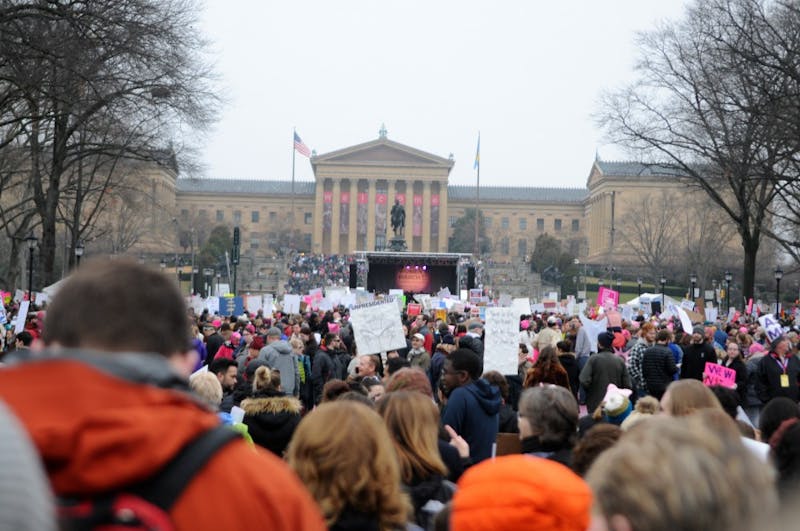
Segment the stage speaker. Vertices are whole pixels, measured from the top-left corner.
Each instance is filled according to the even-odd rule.
[[[351,263],[349,266],[349,289],[356,289],[358,280],[358,268],[357,264]]]
[[[475,281],[475,269],[473,266],[469,266],[467,270],[467,289],[472,289],[476,288]]]

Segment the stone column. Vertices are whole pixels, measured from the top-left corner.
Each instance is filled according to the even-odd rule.
[[[368,179],[368,193],[367,216],[367,224],[366,247],[366,251],[373,251],[375,248],[375,208],[376,186],[376,181],[373,179]]]
[[[317,254],[322,253],[323,232],[322,228],[323,212],[323,205],[324,183],[325,179],[321,178],[316,178],[315,192],[314,207],[312,219],[312,252]]]
[[[340,226],[341,186],[341,179],[333,179],[332,198],[332,213],[331,248],[331,254],[339,254],[340,251],[339,246],[340,234],[339,230]]]
[[[348,242],[348,249],[343,251],[349,254],[356,250],[357,240],[357,221],[358,199],[358,179],[351,178],[350,183],[349,223]]]
[[[448,252],[448,247],[449,232],[448,223],[449,214],[448,197],[448,190],[447,179],[440,181],[440,190],[439,194],[440,198],[439,217],[439,252]]]

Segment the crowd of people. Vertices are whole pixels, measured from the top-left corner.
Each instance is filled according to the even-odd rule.
[[[520,316],[516,373],[485,371],[484,323],[466,314],[400,316],[407,345],[389,352],[361,353],[346,309],[299,315],[195,315],[167,277],[134,262],[89,263],[70,277],[45,311],[32,311],[22,332],[0,361],[0,414],[11,419],[0,427],[0,448],[26,448],[8,478],[29,478],[18,485],[0,481],[0,528],[21,529],[89,528],[135,521],[155,529],[161,516],[178,529],[486,530],[490,529],[637,530],[779,529],[792,519],[800,477],[800,336],[792,331],[770,338],[757,322],[706,323],[684,331],[676,320],[640,315],[630,322],[609,315],[609,328],[595,334],[577,315],[547,314]],[[736,372],[733,385],[709,385],[709,363]],[[171,471],[169,496],[161,486],[163,471]],[[214,492],[224,492],[228,502],[208,503]]]
[[[288,278],[284,288],[285,293],[306,294],[311,290],[326,286],[347,286],[349,278],[349,263],[355,263],[355,259],[350,255],[297,254],[296,254],[290,258],[288,265]]]

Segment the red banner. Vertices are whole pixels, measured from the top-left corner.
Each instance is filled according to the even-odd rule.
[[[415,194],[413,197],[412,226],[412,234],[414,237],[418,237],[422,236],[422,211],[423,199],[422,195]]]
[[[325,191],[323,194],[323,199],[324,203],[332,203],[333,195],[332,191]]]
[[[340,234],[346,234],[349,230],[349,215],[350,191],[342,191],[340,194]]]
[[[395,200],[399,201],[401,205],[405,206],[406,202],[406,197],[405,193],[396,193],[395,196]]]
[[[357,196],[357,200],[359,205],[364,204],[365,206],[368,202],[368,193],[364,192],[359,192]]]
[[[368,193],[364,192],[359,192],[357,196],[357,234],[362,236],[367,234],[368,201]]]

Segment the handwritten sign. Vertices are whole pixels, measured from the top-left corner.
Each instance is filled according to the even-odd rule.
[[[21,333],[24,329],[30,305],[30,301],[25,300],[20,303],[20,305],[15,326],[15,334]]]
[[[484,363],[484,372],[495,370],[503,374],[516,374],[518,362],[517,354],[519,346],[519,317],[513,308],[505,307],[488,307],[486,312]]]
[[[774,316],[770,314],[767,314],[760,317],[758,320],[761,325],[764,329],[770,342],[771,342],[783,335],[783,328]]]
[[[600,287],[598,291],[598,304],[605,309],[616,308],[619,302],[619,292],[605,287]]]
[[[391,351],[406,346],[406,342],[397,303],[394,298],[390,297],[383,301],[377,301],[356,306],[351,309],[350,320],[359,354],[372,354]]]
[[[736,372],[734,370],[715,363],[705,362],[704,377],[703,383],[707,386],[720,386],[730,388],[735,388]]]
[[[300,295],[294,294],[285,294],[283,300],[283,312],[286,314],[295,314],[300,313]]]
[[[681,308],[688,311],[694,311],[695,309],[695,303],[692,301],[687,299],[683,299],[680,304]]]
[[[421,310],[421,305],[416,303],[409,303],[407,306],[407,312],[408,316],[416,316],[420,314]]]

